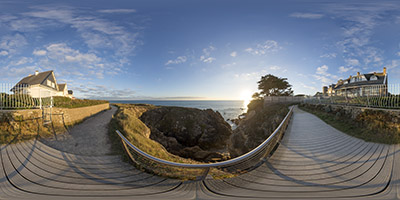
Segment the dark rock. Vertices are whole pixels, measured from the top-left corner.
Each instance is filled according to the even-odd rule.
[[[233,129],[233,134],[230,138],[228,145],[228,149],[231,157],[236,157],[246,153],[250,151],[256,147],[269,137],[269,136],[276,128],[281,122],[288,111],[287,105],[283,104],[272,104],[264,105],[260,104],[259,106],[248,112],[245,119],[241,120],[239,125],[234,131]]]
[[[175,107],[162,107],[150,110],[142,114],[140,118],[151,130],[150,138],[160,143],[170,152],[183,157],[190,158],[201,161],[209,161],[223,158],[224,156],[218,152],[226,149],[228,139],[232,133],[231,127],[223,118],[219,112],[215,112],[211,109],[203,110],[191,108]]]

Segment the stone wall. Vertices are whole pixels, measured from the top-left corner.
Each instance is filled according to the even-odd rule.
[[[110,107],[108,103],[104,104],[103,104],[85,107],[75,108],[53,108],[52,111],[52,118],[55,123],[62,123],[62,116],[64,119],[64,121],[66,125],[70,125],[81,121],[86,118],[105,110],[109,109]]]
[[[110,107],[108,103],[103,104],[85,107],[75,108],[52,108],[52,119],[54,123],[62,124],[64,119],[65,125],[70,125],[81,121],[86,118],[98,113],[104,110],[106,110]],[[42,117],[42,110],[38,109],[29,109],[25,110],[0,110],[0,118],[12,116],[15,118],[21,119],[18,117],[22,116],[24,120],[25,119],[30,119],[35,118]]]
[[[350,117],[351,119],[364,124],[366,126],[372,126],[376,125],[376,127],[387,128],[389,127],[397,129],[397,132],[400,133],[400,110],[390,109],[384,109],[363,107],[349,106],[338,105],[324,104],[303,104],[310,108],[319,110],[336,115],[334,116],[338,119]]]

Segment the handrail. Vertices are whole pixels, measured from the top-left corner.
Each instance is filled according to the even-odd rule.
[[[154,162],[175,167],[188,168],[206,168],[207,170],[210,168],[223,168],[228,166],[232,166],[236,164],[243,163],[252,158],[263,152],[275,137],[277,137],[281,130],[283,126],[288,124],[288,121],[293,111],[294,106],[292,106],[288,113],[279,125],[269,137],[265,140],[258,146],[249,152],[245,154],[235,158],[228,160],[214,163],[196,164],[180,163],[169,161],[155,157],[141,150],[131,143],[127,139],[119,130],[115,130],[124,143],[127,145],[138,154],[143,157]],[[273,144],[274,147],[277,144],[280,138],[274,141],[277,143]]]

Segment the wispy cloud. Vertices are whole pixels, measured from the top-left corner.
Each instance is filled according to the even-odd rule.
[[[277,65],[269,67],[270,70],[276,71],[281,69],[281,67],[279,66],[275,66]]]
[[[134,13],[137,11],[134,9],[104,9],[102,10],[98,10],[98,12],[103,13],[116,14],[114,13],[123,14],[130,13]]]
[[[94,84],[82,84],[78,86],[71,86],[72,90],[76,91],[81,98],[98,99],[112,99],[116,100],[121,99],[131,99],[135,98],[135,96],[136,92],[134,90],[130,89],[118,89],[111,86],[98,85]]]
[[[237,56],[237,52],[235,51],[234,51],[230,53],[231,58],[232,57],[236,57]]]
[[[340,66],[339,68],[339,72],[342,73],[348,72],[349,71],[353,69],[353,67],[348,67]]]
[[[326,65],[322,65],[316,69],[316,74],[313,75],[313,77],[320,81],[324,85],[328,85],[336,81],[337,78],[338,80],[338,76],[328,73],[328,70],[330,68]]]
[[[169,60],[164,64],[167,65],[174,64],[178,64],[185,63],[187,61],[187,57],[185,56],[181,56],[177,57],[177,58],[173,60]]]
[[[275,52],[283,48],[280,46],[279,46],[278,42],[277,42],[273,40],[268,40],[264,42],[256,45],[256,47],[250,47],[244,50],[246,52],[250,53],[254,55],[263,55],[271,52]]]
[[[45,56],[47,53],[47,51],[45,50],[34,50],[32,54],[38,56]]]
[[[211,45],[208,47],[203,49],[203,55],[200,56],[200,61],[207,63],[211,63],[216,60],[216,58],[211,56],[211,53],[215,50],[217,49],[213,46]]]
[[[19,49],[27,45],[28,43],[26,39],[22,34],[17,33],[13,35],[7,35],[3,37],[2,38],[0,41],[0,50],[8,53],[7,54],[7,55],[16,53]],[[5,54],[4,52],[3,54]]]
[[[9,54],[8,51],[3,51],[5,50],[1,51],[0,52],[0,56],[7,56]]]
[[[319,57],[324,58],[330,58],[330,59],[338,57],[337,56],[337,54],[335,53],[326,53],[328,54],[324,54]]]
[[[311,19],[320,19],[325,16],[323,14],[313,13],[303,13],[295,12],[297,13],[293,13],[288,16],[296,18]]]

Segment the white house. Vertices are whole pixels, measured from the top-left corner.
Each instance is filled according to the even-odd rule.
[[[62,84],[58,84],[55,77],[54,73],[51,69],[51,71],[42,72],[40,73],[37,71],[32,75],[25,77],[16,84],[16,85],[10,90],[16,94],[27,94],[35,98],[55,96],[63,96],[71,98],[73,94],[72,90],[68,90],[66,83]]]

